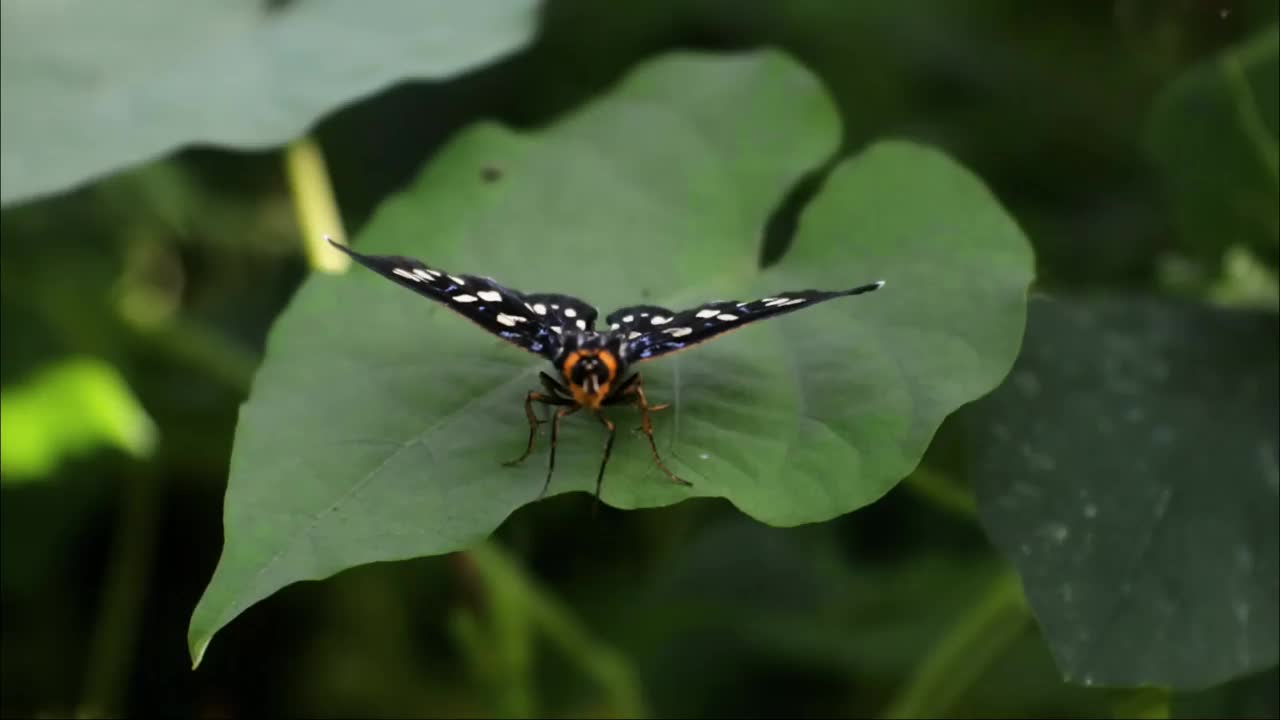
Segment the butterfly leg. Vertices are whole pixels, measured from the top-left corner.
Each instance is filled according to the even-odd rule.
[[[598,505],[602,483],[605,468],[609,460],[616,433],[616,427],[614,423],[606,418],[600,413],[596,411],[596,416],[603,425],[607,428],[609,435],[605,445],[604,452],[598,474],[595,500]]]
[[[550,446],[550,454],[548,470],[544,486],[538,497],[541,499],[547,492],[554,468],[559,424],[561,419],[579,410],[582,406],[575,404],[569,404],[557,411],[552,420],[552,426]]]
[[[546,421],[537,419],[531,404],[535,401],[547,404],[552,404],[554,399],[536,391],[528,391],[524,405],[529,427],[529,435],[526,450],[519,458],[504,462],[504,466],[512,466],[520,464],[531,454],[538,425]]]
[[[654,409],[649,406],[645,397],[641,381],[638,379],[627,393],[632,397],[641,414],[642,424],[641,428],[647,436],[655,462],[662,471],[675,483],[691,487],[692,483],[677,476],[665,466],[659,455],[653,435],[652,426],[649,416],[649,412]],[[665,407],[670,404],[665,404],[661,407]]]
[[[520,464],[531,454],[538,426],[549,421],[537,418],[532,408],[532,403],[536,401],[548,406],[570,404],[572,401],[565,397],[569,392],[563,388],[552,378],[544,372],[539,373],[541,381],[547,393],[540,393],[532,390],[527,394],[525,402],[525,413],[529,423],[529,437],[526,449],[519,458],[502,463],[507,466],[512,466]]]

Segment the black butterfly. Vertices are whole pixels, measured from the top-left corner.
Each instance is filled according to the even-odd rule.
[[[542,495],[547,491],[554,467],[559,420],[585,407],[610,431],[597,478],[597,499],[615,436],[615,424],[600,413],[602,407],[626,403],[638,407],[655,462],[674,483],[691,485],[671,472],[661,460],[654,441],[649,414],[669,405],[650,406],[638,373],[630,372],[632,365],[683,350],[753,322],[799,310],[830,299],[873,291],[883,286],[883,280],[840,291],[807,290],[787,292],[752,301],[718,301],[679,311],[651,305],[636,305],[616,310],[606,317],[607,328],[596,330],[597,309],[568,295],[548,293],[528,294],[506,287],[487,277],[448,273],[408,257],[364,255],[325,238],[362,265],[399,284],[439,302],[493,334],[550,361],[559,372],[560,380],[540,371],[544,392],[528,391],[524,404],[530,431],[526,449],[520,457],[504,464],[513,465],[523,462],[532,451],[539,421],[532,408],[533,401],[559,407],[552,420],[550,460]]]

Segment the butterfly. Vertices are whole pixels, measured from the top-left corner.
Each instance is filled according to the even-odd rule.
[[[540,371],[541,390],[528,390],[523,407],[530,429],[525,452],[504,465],[519,465],[532,453],[539,424],[551,422],[550,453],[546,478],[539,499],[546,494],[553,474],[560,420],[580,410],[587,410],[609,431],[596,480],[597,501],[616,435],[616,425],[600,412],[605,406],[632,405],[638,409],[655,463],[674,484],[692,485],[672,472],[663,461],[654,440],[650,414],[665,409],[670,404],[650,405],[635,365],[681,351],[758,321],[790,313],[836,298],[868,293],[884,286],[883,280],[843,290],[797,290],[748,301],[716,301],[677,311],[654,305],[633,305],[612,311],[597,330],[598,309],[576,297],[555,293],[525,293],[503,285],[489,277],[452,273],[404,256],[363,254],[325,237],[327,241],[361,265],[398,284],[438,302],[497,337],[549,361],[559,377]],[[539,420],[533,409],[534,402],[557,408],[551,420]]]

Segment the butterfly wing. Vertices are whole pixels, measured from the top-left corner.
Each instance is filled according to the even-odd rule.
[[[578,300],[558,295],[528,295],[501,285],[487,277],[451,273],[431,267],[413,258],[391,255],[365,255],[330,240],[330,244],[352,257],[355,261],[400,285],[436,301],[502,339],[530,352],[549,359],[554,358],[559,346],[560,330],[571,308],[573,317],[588,317],[594,322],[595,310]],[[545,298],[555,298],[556,309]]]
[[[618,309],[605,318],[612,330],[624,333],[626,353],[630,362],[652,359],[688,348],[757,321],[796,311],[831,299],[869,292],[880,288],[884,282],[877,282],[847,290],[835,291],[807,290],[781,293],[776,296],[750,301],[719,301],[676,312],[658,306],[641,305]]]
[[[597,314],[597,309],[579,299],[561,294],[539,293],[526,295],[523,300],[529,304],[530,309],[552,327],[553,331],[558,332],[564,329],[571,329],[579,331],[593,330]]]

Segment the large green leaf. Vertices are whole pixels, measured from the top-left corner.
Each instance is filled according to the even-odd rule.
[[[1170,206],[1187,248],[1216,261],[1227,246],[1250,247],[1274,263],[1280,256],[1280,215],[1275,211],[1280,200],[1280,26],[1271,25],[1252,37],[1193,67],[1164,91],[1154,105],[1145,138],[1148,153],[1161,172],[1171,201]]]
[[[1132,298],[1033,302],[1023,353],[1005,385],[976,405],[975,481],[983,523],[1023,578],[1028,599],[1066,677],[1081,684],[1119,686],[1157,685],[1197,689],[1276,664],[1280,589],[1277,585],[1280,473],[1277,469],[1278,393],[1277,317],[1274,313],[1231,310]]]
[[[0,166],[0,202],[6,205],[63,190],[194,143],[257,149],[281,144],[299,135],[324,114],[405,79],[442,79],[516,50],[530,40],[536,25],[535,0],[443,0],[360,3],[325,1],[270,3],[259,0],[217,0],[213,2],[39,2],[4,0],[0,80],[0,133],[5,151]]]
[[[362,250],[416,255],[448,270],[493,276],[521,290],[569,292],[607,309],[641,301],[682,307],[715,298],[753,298],[805,287],[847,287],[883,277],[886,288],[745,329],[643,369],[649,398],[675,406],[656,416],[656,439],[667,460],[693,487],[676,486],[655,468],[633,412],[616,411],[620,431],[603,489],[603,500],[619,508],[662,506],[695,496],[724,497],[763,523],[786,525],[826,520],[874,501],[914,467],[945,414],[996,386],[1011,365],[1021,337],[1032,253],[1018,230],[980,183],[941,154],[904,143],[878,144],[837,168],[803,219],[794,247],[778,265],[759,271],[762,228],[791,185],[830,156],[839,142],[839,123],[830,101],[812,76],[777,52],[723,57],[676,54],[645,65],[598,103],[537,134],[523,135],[485,124],[461,134],[404,194],[383,207],[356,243]],[[316,277],[307,282],[272,332],[266,357],[238,426],[227,495],[223,557],[193,617],[189,640],[197,661],[213,633],[255,601],[294,581],[324,577],[359,563],[457,550],[484,538],[516,509],[537,499],[546,471],[547,437],[521,468],[500,465],[522,451],[528,430],[521,403],[547,365],[412,293],[364,270],[344,278]],[[563,424],[551,492],[592,491],[605,437],[602,426],[580,412]]]

